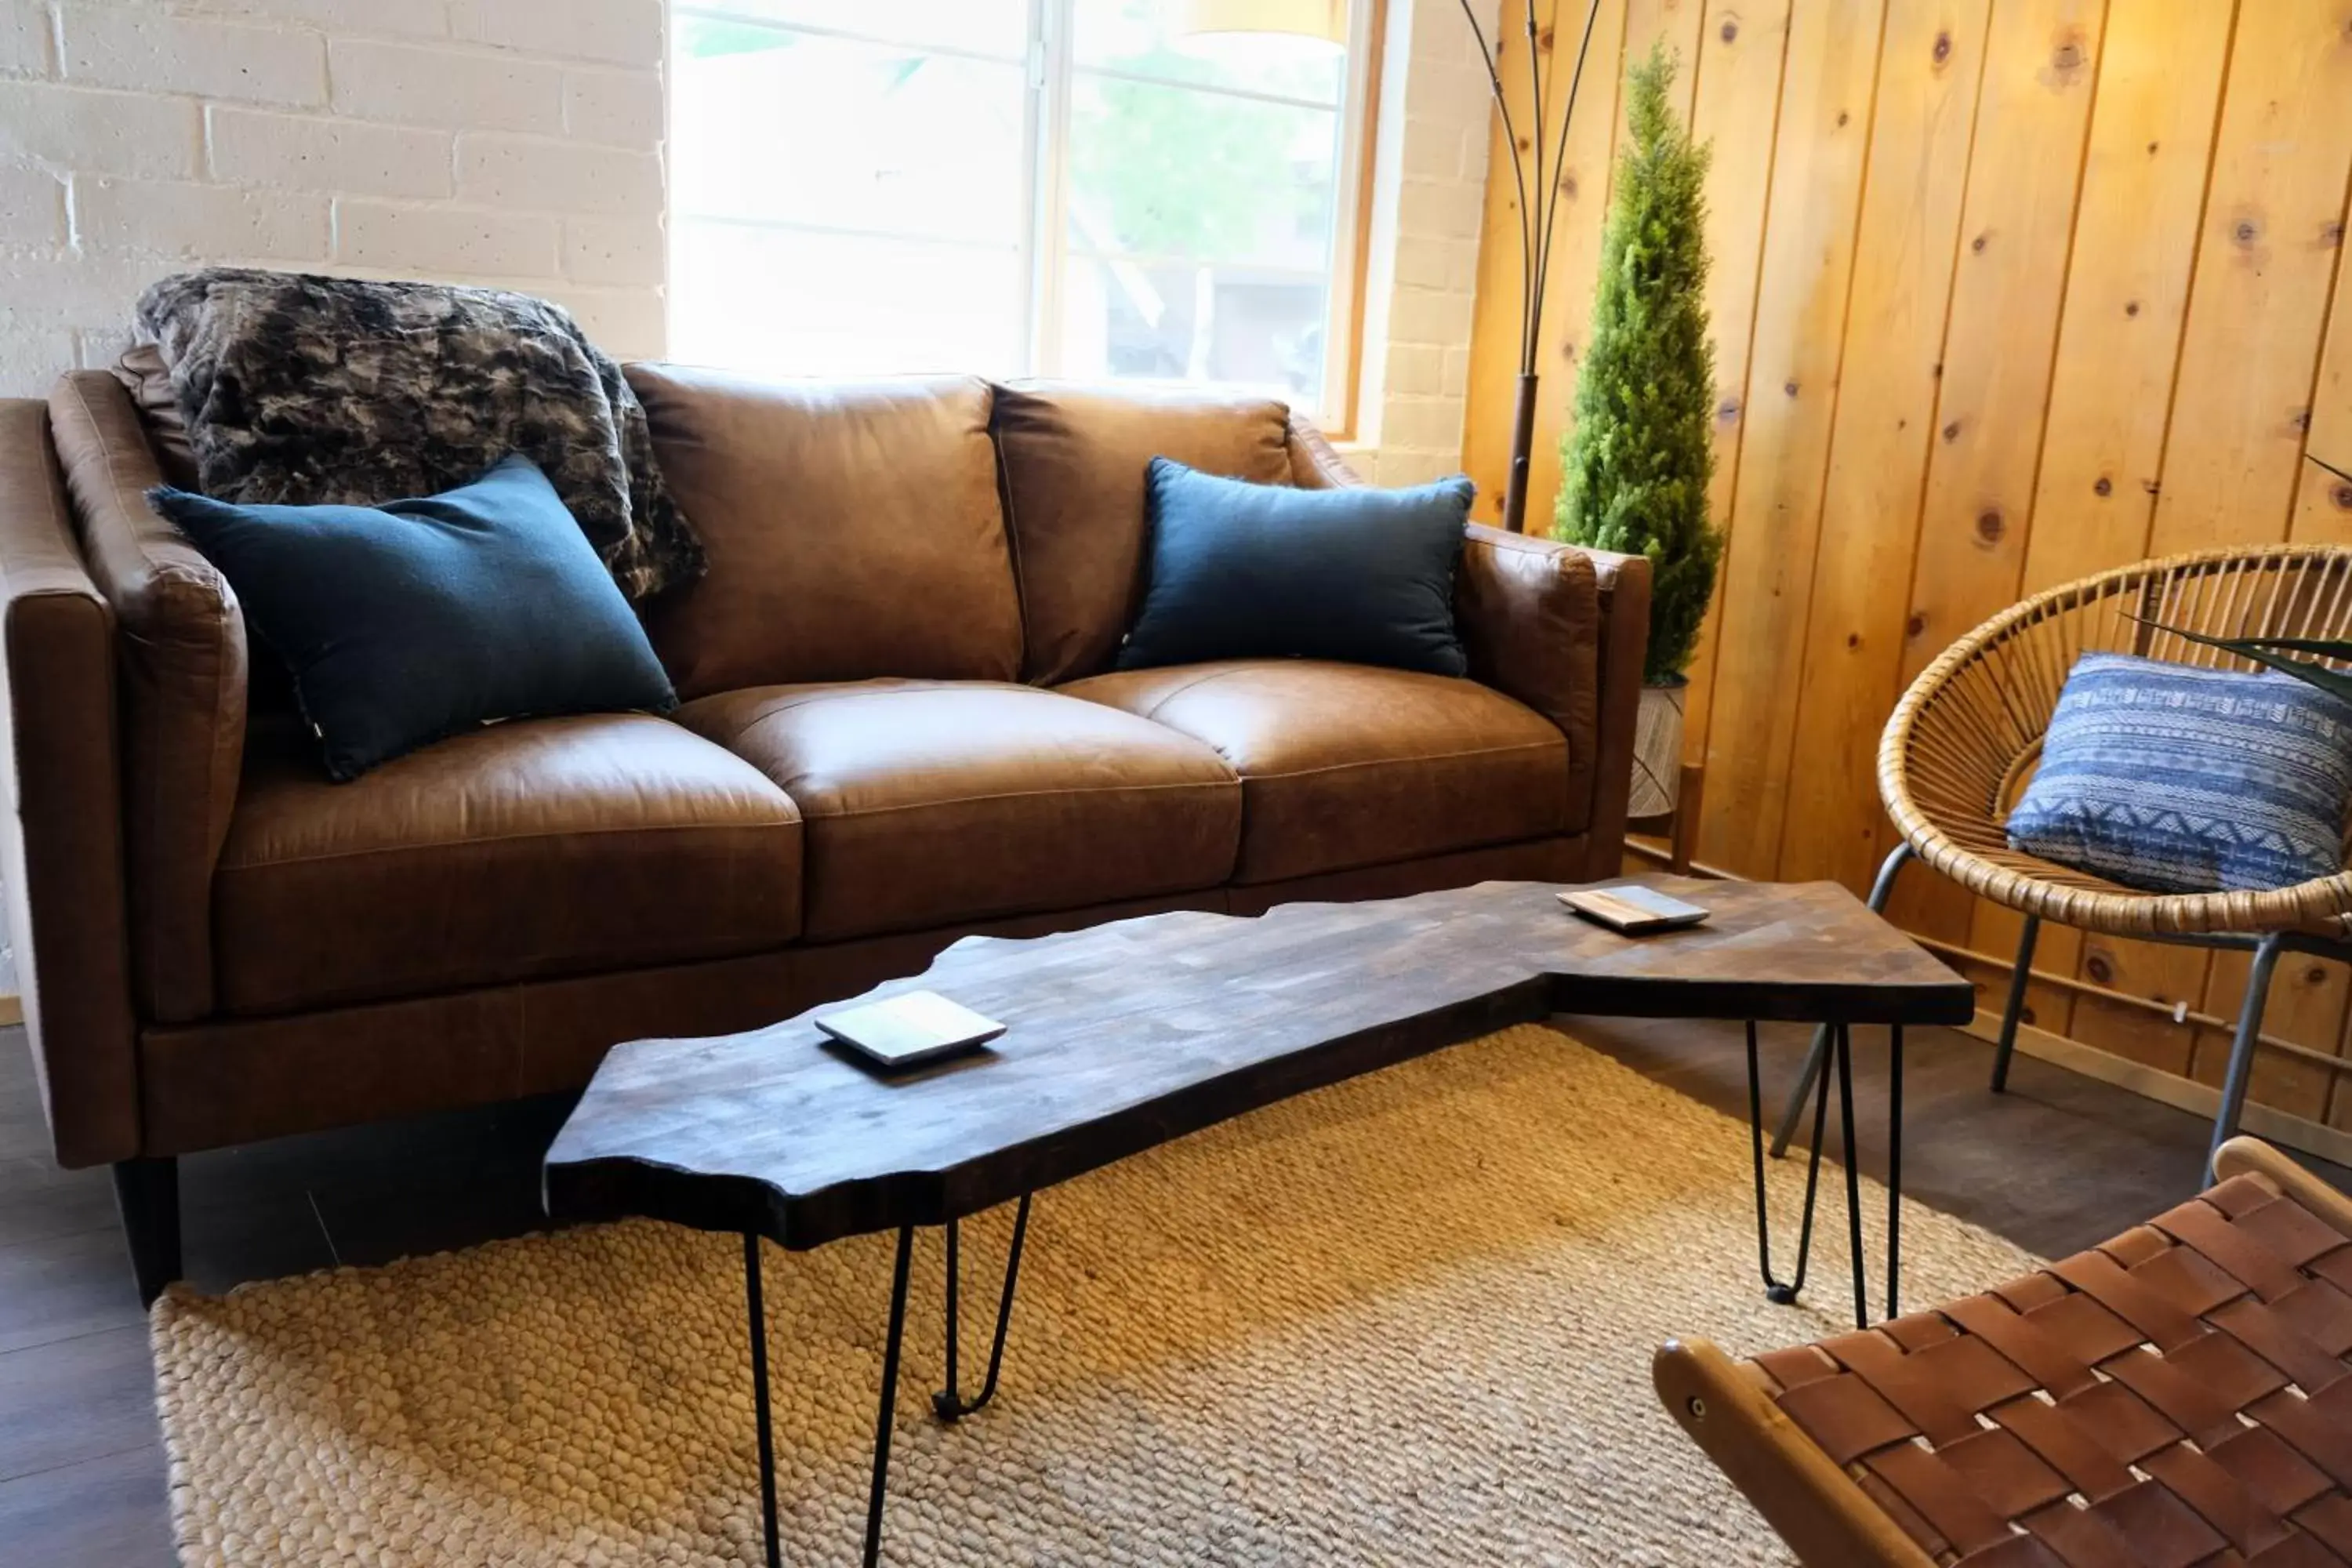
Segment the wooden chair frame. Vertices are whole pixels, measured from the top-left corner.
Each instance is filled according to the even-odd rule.
[[[1669,1341],[1654,1355],[1654,1385],[1670,1415],[1748,1499],[1808,1568],[1933,1568],[1938,1560],[1790,1415],[1775,1399],[1769,1375],[1759,1363],[1737,1362],[1706,1339]],[[2225,1144],[2213,1160],[2217,1184],[2249,1175],[2345,1237],[2352,1237],[2352,1201],[2277,1151],[2252,1138],[2237,1138]],[[1940,1320],[1941,1326],[1906,1336],[1900,1325],[1881,1325],[1916,1344],[1984,1317],[1969,1310],[1988,1300],[1981,1297],[1948,1309],[1958,1320],[1932,1310],[1918,1321]],[[2148,1256],[2155,1233],[2143,1226],[2084,1258],[2116,1254]],[[2245,1241],[2224,1236],[2224,1255],[2236,1258]],[[2058,1557],[2027,1552],[2018,1561],[2055,1562]],[[2265,1280],[2262,1297],[2275,1289],[2275,1280]],[[2001,1289],[2017,1294],[2016,1281]]]

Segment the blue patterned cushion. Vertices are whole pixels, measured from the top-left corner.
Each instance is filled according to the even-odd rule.
[[[2161,892],[2263,889],[2287,886],[2343,869],[2343,828],[2352,789],[2352,707],[2291,677],[2206,669],[2119,654],[2089,654],[2070,671],[2048,731],[2040,770],[2006,825],[2011,847],[2130,887]]]

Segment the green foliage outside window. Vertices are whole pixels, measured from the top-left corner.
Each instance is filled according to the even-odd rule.
[[[1274,221],[1290,234],[1317,233],[1328,217],[1326,193],[1292,168],[1285,153],[1300,140],[1301,121],[1329,121],[1327,113],[1118,78],[1099,78],[1082,82],[1070,143],[1072,183],[1076,198],[1103,203],[1102,217],[1120,248],[1152,257],[1223,258],[1255,254]],[[1169,50],[1118,63],[1127,69],[1164,71],[1187,63]]]
[[[1330,221],[1328,170],[1297,166],[1291,151],[1328,131],[1334,112],[1250,97],[1187,89],[1181,83],[1217,84],[1219,69],[1156,37],[1139,48],[1099,61],[1116,74],[1081,72],[1069,145],[1072,194],[1100,227],[1082,240],[1113,252],[1171,260],[1246,260],[1286,237],[1319,243]],[[803,36],[785,26],[713,16],[689,16],[680,41],[683,53],[699,58],[786,50],[801,45]],[[1272,62],[1255,65],[1245,83],[1255,92],[1309,100],[1330,89],[1328,64]],[[907,45],[890,62],[886,94],[908,89],[936,56]],[[1125,0],[1120,14],[1136,36],[1150,37],[1159,31],[1160,0]]]
[[[1715,377],[1706,308],[1705,184],[1711,148],[1696,145],[1668,103],[1675,66],[1661,46],[1629,77],[1630,114],[1603,241],[1602,267],[1590,340],[1578,380],[1572,423],[1562,442],[1564,477],[1553,537],[1592,548],[1644,555],[1653,563],[1654,588],[1645,679],[1654,684],[1676,681],[1690,661],[1716,581],[1723,542],[1709,516]]]

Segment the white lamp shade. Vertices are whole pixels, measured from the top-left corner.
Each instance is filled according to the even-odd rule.
[[[1294,35],[1345,47],[1349,33],[1348,0],[1178,0],[1175,31],[1179,37],[1242,33],[1274,33]]]

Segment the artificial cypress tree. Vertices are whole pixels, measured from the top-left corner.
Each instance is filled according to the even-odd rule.
[[[1653,563],[1654,587],[1645,679],[1654,684],[1675,681],[1688,663],[1714,589],[1722,542],[1708,516],[1714,375],[1705,303],[1704,186],[1711,149],[1695,144],[1667,102],[1675,68],[1661,46],[1629,76],[1630,115],[1603,241],[1602,267],[1590,341],[1578,380],[1572,425],[1562,441],[1564,477],[1553,537],[1593,548],[1645,555]]]

